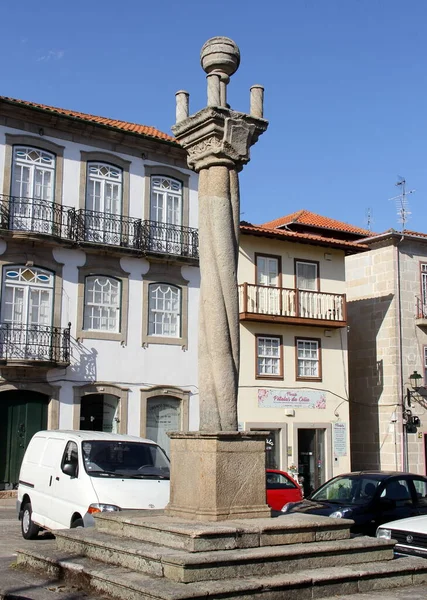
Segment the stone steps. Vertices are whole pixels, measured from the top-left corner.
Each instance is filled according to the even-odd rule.
[[[312,600],[338,594],[353,594],[377,590],[382,590],[427,583],[427,565],[424,559],[412,557],[373,563],[364,563],[324,568],[304,569],[291,573],[279,573],[267,576],[239,577],[231,579],[190,583],[182,583],[133,571],[120,566],[106,564],[95,560],[59,550],[54,543],[35,542],[34,546],[24,551],[18,551],[17,565],[43,571],[50,576],[82,587],[92,592],[108,595],[121,600],[194,600],[210,598],[250,598],[254,600]]]
[[[119,513],[100,513],[95,516],[97,530],[123,537],[183,550],[190,552],[212,551],[311,542],[316,542],[349,538],[352,521],[344,519],[332,519],[328,517],[299,514],[291,514],[277,518],[269,518],[238,520],[231,520],[223,522],[197,522],[164,516],[163,511],[124,511]]]
[[[393,558],[394,542],[366,537],[318,542],[303,543],[223,550],[193,553],[115,536],[102,531],[92,530],[89,537],[86,530],[78,529],[58,531],[56,537],[58,549],[67,552],[127,568],[150,575],[184,583],[225,579],[236,577],[267,576],[279,573],[291,573],[304,568],[309,565],[313,568],[326,568],[334,566],[389,560]]]
[[[351,521],[311,515],[288,515],[274,519],[254,519],[229,521],[217,523],[199,522],[167,517],[161,512],[150,514],[145,510],[125,513],[96,515],[96,528],[57,531],[55,540],[38,540],[17,553],[17,566],[38,570],[51,577],[85,588],[93,594],[105,594],[120,600],[192,600],[212,598],[235,598],[263,600],[312,600],[338,594],[352,594],[373,590],[427,584],[427,560],[420,558],[393,558],[394,542],[370,537],[351,537],[349,531]]]

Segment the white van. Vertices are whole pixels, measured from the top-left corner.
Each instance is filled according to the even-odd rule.
[[[54,430],[37,432],[27,447],[20,470],[17,501],[17,508],[21,524],[22,535],[26,539],[35,539],[40,529],[56,529],[93,526],[93,514],[97,512],[131,509],[160,509],[165,507],[169,499],[170,474],[168,457],[160,447],[152,441],[133,436],[91,431],[69,431]]]

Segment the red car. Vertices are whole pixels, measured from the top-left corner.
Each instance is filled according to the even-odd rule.
[[[267,504],[274,510],[280,511],[287,502],[297,502],[303,500],[303,496],[302,489],[294,479],[287,473],[279,470],[267,469],[266,472],[266,488]]]

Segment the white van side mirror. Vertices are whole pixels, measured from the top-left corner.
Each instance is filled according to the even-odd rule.
[[[77,469],[77,467],[78,465],[74,463],[65,463],[63,466],[62,470],[63,472],[71,477],[76,477]]]

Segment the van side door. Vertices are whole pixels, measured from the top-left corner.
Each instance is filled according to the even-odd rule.
[[[82,479],[82,475],[80,471],[78,444],[75,441],[69,440],[66,445],[63,453],[58,462],[53,484],[51,510],[52,519],[57,523],[57,528],[69,528],[73,514],[77,512],[83,517],[87,509],[85,502],[85,483]],[[82,512],[84,506],[84,512]]]

